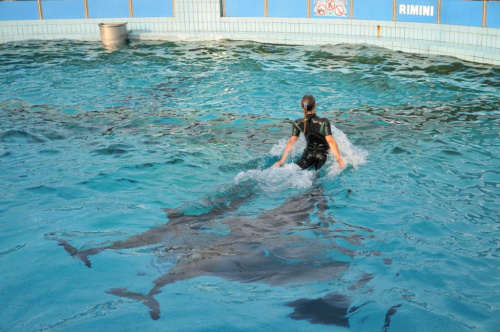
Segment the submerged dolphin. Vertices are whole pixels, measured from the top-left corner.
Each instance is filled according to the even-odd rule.
[[[262,282],[273,286],[318,281],[327,281],[341,276],[348,268],[355,251],[338,245],[335,240],[339,238],[354,245],[360,245],[364,236],[372,230],[343,223],[337,223],[327,214],[328,200],[322,193],[321,187],[310,192],[290,199],[282,205],[253,218],[243,217],[236,210],[248,197],[240,197],[231,202],[228,206],[222,205],[200,215],[189,215],[176,210],[165,209],[169,220],[165,225],[152,229],[123,241],[117,241],[108,246],[79,251],[64,240],[59,240],[59,244],[72,256],[81,259],[90,269],[91,265],[89,257],[107,249],[126,249],[158,244],[162,250],[162,254],[176,264],[170,271],[156,279],[152,288],[147,294],[135,293],[123,288],[109,289],[107,293],[140,301],[149,308],[151,317],[157,320],[160,316],[160,305],[154,297],[164,286],[179,281],[202,276],[213,276],[243,283]],[[342,305],[336,314],[340,318],[331,320],[345,327],[349,305]]]

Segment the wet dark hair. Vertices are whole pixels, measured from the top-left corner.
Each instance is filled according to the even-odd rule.
[[[304,129],[303,131],[305,136],[307,125],[307,112],[312,111],[316,105],[314,96],[310,94],[307,94],[302,97],[301,104],[304,110]]]
[[[307,111],[312,111],[315,105],[316,105],[314,96],[310,94],[307,94],[303,96],[301,102],[302,106],[306,108]]]

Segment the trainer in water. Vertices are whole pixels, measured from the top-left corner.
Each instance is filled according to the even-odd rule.
[[[341,156],[336,142],[331,133],[331,127],[328,119],[318,117],[316,113],[316,102],[313,96],[308,94],[303,97],[301,101],[301,106],[304,111],[304,118],[297,119],[293,124],[292,134],[286,145],[282,158],[273,166],[282,166],[286,161],[290,151],[297,140],[301,132],[303,131],[307,144],[302,156],[298,162],[299,166],[304,169],[314,166],[316,170],[320,169],[327,160],[328,150],[331,150],[337,161],[340,168],[344,168],[345,164]]]

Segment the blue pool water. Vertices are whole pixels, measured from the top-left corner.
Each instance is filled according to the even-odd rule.
[[[115,51],[104,50],[99,43],[61,42],[0,44],[0,308],[0,331],[95,330],[126,331],[208,331],[223,330],[306,331],[495,331],[500,324],[499,221],[500,201],[500,68],[461,62],[447,57],[426,57],[361,46],[286,47],[243,42],[191,43],[135,43]],[[335,138],[349,166],[341,172],[331,160],[318,172],[299,170],[291,163],[279,169],[269,167],[280,157],[291,130],[291,121],[301,116],[299,100],[306,93],[315,94],[319,114],[332,120]],[[293,157],[299,156],[305,142],[299,141]]]

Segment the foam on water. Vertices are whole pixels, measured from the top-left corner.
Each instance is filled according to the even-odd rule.
[[[235,179],[236,183],[246,182],[248,181],[253,182],[259,191],[268,192],[286,191],[288,189],[303,189],[311,187],[316,176],[315,171],[303,171],[297,164],[289,163],[281,167],[272,167],[262,170],[249,170],[238,174]]]
[[[344,132],[332,125],[331,127],[333,136],[336,141],[339,148],[340,153],[346,165],[346,168],[350,166],[357,170],[359,166],[364,164],[367,162],[368,152],[365,150],[352,144],[349,140]],[[336,162],[331,162],[334,156],[331,156],[330,161],[326,166],[328,167],[328,176],[333,177],[337,175],[343,171]]]
[[[252,183],[256,190],[260,192],[283,192],[289,189],[304,189],[312,187],[313,184],[318,175],[316,171],[312,170],[303,170],[296,164],[292,162],[301,156],[302,152],[307,146],[302,134],[296,143],[293,147],[288,158],[288,162],[281,167],[271,167],[264,169],[254,169],[238,173],[234,181],[236,186],[245,183]],[[362,165],[366,163],[368,152],[352,144],[344,133],[332,125],[332,133],[338,145],[341,154],[346,164],[346,168],[350,166],[356,170]],[[327,173],[327,178],[331,178],[340,174],[345,169],[341,169],[335,161],[331,153],[325,166]],[[281,139],[277,144],[273,145],[269,152],[270,157],[281,157],[287,143],[287,139]]]
[[[368,152],[365,150],[352,144],[345,133],[331,124],[332,134],[337,143],[341,155],[346,165],[344,169],[340,169],[332,154],[331,153],[324,167],[327,169],[327,175],[329,178],[334,177],[341,173],[343,170],[350,166],[356,170],[362,165],[367,162]],[[306,146],[306,142],[302,135],[301,135],[289,154],[288,163],[300,157]],[[283,139],[273,146],[269,152],[270,155],[276,157],[281,157],[287,143],[287,139]]]

